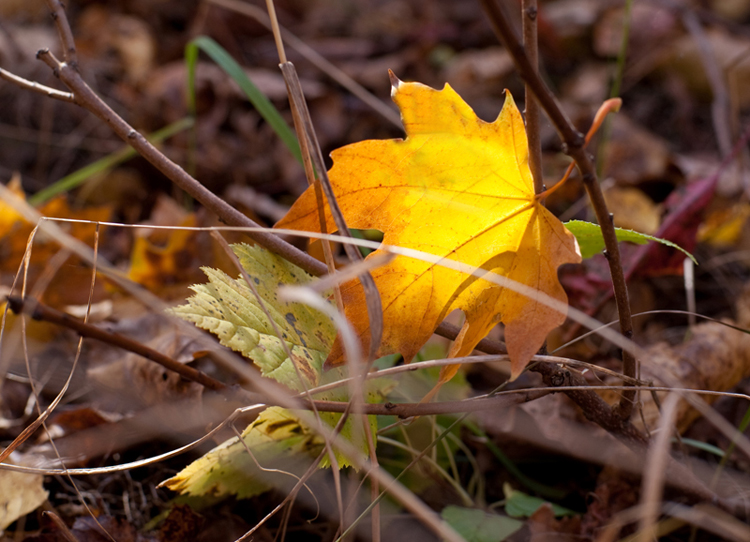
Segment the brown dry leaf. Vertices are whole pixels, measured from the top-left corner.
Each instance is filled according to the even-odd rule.
[[[623,184],[631,184],[640,183],[647,180],[664,178],[670,163],[670,152],[666,142],[629,119],[622,113],[612,117],[612,129],[611,138],[607,144],[607,150],[603,178],[610,177]]]
[[[5,202],[0,202],[0,273],[6,281],[17,272],[22,261],[33,226],[24,219]],[[65,261],[44,292],[42,300],[48,304],[57,307],[69,304],[81,304],[87,301],[90,287],[91,269],[81,263],[77,257],[70,257]],[[51,200],[37,209],[43,215],[48,217],[72,219],[88,222],[58,222],[58,226],[72,236],[90,247],[94,246],[96,238],[96,225],[90,222],[108,221],[111,214],[111,208],[107,206],[92,207],[76,210],[70,208],[65,197],[61,196]],[[40,236],[35,237],[29,262],[27,287],[32,287],[40,273],[48,268],[49,261],[62,249],[54,240]],[[25,199],[25,195],[21,187],[20,177],[14,177],[7,186],[19,198]],[[95,291],[95,301],[99,300],[104,290],[100,288]],[[100,227],[100,236],[105,229]]]
[[[556,519],[550,503],[545,503],[533,514],[529,517],[528,524],[530,532],[530,542],[576,542],[580,540],[581,524],[581,516],[567,517]]]
[[[603,193],[608,209],[613,213],[615,226],[626,229],[636,231],[650,235],[655,235],[661,223],[661,206],[657,204],[641,190],[633,187],[614,187]]]
[[[208,265],[213,262],[208,260],[199,239],[199,232],[186,229],[150,229],[145,227],[136,231],[133,247],[131,251],[128,278],[153,291],[163,292],[165,286],[184,285],[200,281],[203,276],[199,269],[201,265]],[[173,200],[166,196],[159,196],[147,225],[193,228],[199,224],[194,213],[188,213]]]
[[[651,381],[656,386],[679,386],[683,388],[716,391],[728,391],[743,379],[750,376],[750,335],[715,322],[695,325],[691,330],[691,336],[685,343],[675,346],[664,343],[658,343],[646,348],[646,354],[641,360],[641,379]],[[660,416],[659,411],[650,393],[642,392],[643,414],[647,427],[653,429],[658,426]],[[684,400],[678,404],[676,427],[682,432],[699,416],[698,412],[690,407]],[[738,322],[726,322],[745,328],[750,327],[750,289],[746,289],[738,304]],[[603,397],[612,404],[619,399],[619,392],[604,392]],[[635,415],[633,422],[642,429],[641,416]],[[702,396],[706,402],[712,403],[718,396]],[[663,400],[667,392],[658,392],[658,396]],[[668,375],[671,383],[667,382],[661,375]]]
[[[750,86],[750,59],[747,54],[750,49],[750,37],[732,34],[718,28],[709,30],[704,34],[722,73],[726,74],[729,82],[728,89],[740,109],[750,107],[750,93],[746,91]],[[669,55],[665,56],[659,68],[662,72],[676,73],[687,85],[694,95],[705,100],[712,100],[711,85],[705,71],[699,46],[693,36],[687,34],[674,42]]]
[[[25,251],[29,235],[33,229],[33,225],[29,223],[5,202],[0,201],[0,271],[12,272],[16,271]],[[97,207],[74,211],[69,206],[63,196],[53,199],[37,209],[41,214],[48,217],[95,221],[105,221],[109,219],[111,211],[109,207]],[[44,239],[36,238],[32,254],[31,265],[45,265],[50,258],[60,249],[57,243]],[[70,235],[90,246],[94,245],[95,231],[94,225],[72,222],[58,224]],[[18,197],[25,200],[25,194],[21,187],[20,177],[14,175],[7,187]]]
[[[730,247],[735,246],[743,231],[745,225],[750,217],[750,203],[741,201],[735,203],[728,207],[715,210],[709,213],[699,228],[697,236],[699,242],[707,243],[719,247]]]
[[[108,364],[90,369],[87,374],[95,385],[98,397],[96,401],[97,406],[111,412],[134,411],[166,401],[173,402],[184,400],[194,401],[197,408],[203,390],[202,386],[184,379],[179,375],[135,354],[129,353],[118,360]],[[199,347],[186,336],[177,335],[173,328],[165,328],[162,333],[144,344],[184,364],[193,360],[192,354]]]
[[[43,488],[43,475],[20,473],[7,470],[0,470],[0,533],[17,519],[31,512],[46,501],[48,494]]]
[[[145,82],[152,70],[156,59],[157,45],[149,27],[143,20],[132,16],[115,13],[108,7],[93,5],[84,10],[78,19],[76,41],[79,53],[90,58],[86,60],[95,61],[111,51],[119,59],[119,66],[128,82],[137,84]]]

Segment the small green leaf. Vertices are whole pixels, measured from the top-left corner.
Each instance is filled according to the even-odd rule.
[[[509,484],[505,483],[503,489],[506,499],[505,512],[512,517],[529,517],[535,513],[540,507],[549,502],[540,498],[531,496],[519,491],[513,489]],[[555,504],[550,503],[554,516],[557,517],[568,515],[575,515],[576,512]]]
[[[494,514],[490,514],[480,510],[448,505],[441,513],[443,519],[468,542],[501,542],[517,531],[523,526],[523,522],[510,518]]]
[[[578,242],[581,252],[582,258],[589,258],[601,252],[605,247],[605,245],[600,226],[592,223],[576,220],[572,220],[564,224],[566,228],[574,234]],[[654,241],[681,251],[697,265],[698,263],[693,255],[676,244],[667,240],[630,230],[619,228],[615,228],[617,239],[621,242],[625,241],[643,245],[650,241]]]
[[[232,246],[262,301],[263,306],[243,277],[233,279],[220,270],[203,268],[210,281],[206,284],[191,286],[196,295],[189,298],[187,304],[173,308],[172,313],[218,336],[221,343],[250,359],[258,366],[262,374],[275,380],[296,391],[318,384],[322,365],[331,348],[336,334],[335,329],[328,317],[303,304],[286,302],[278,299],[277,292],[279,284],[296,285],[308,283],[312,278],[296,266],[261,248],[241,244]],[[276,328],[281,334],[283,342],[277,337]],[[287,355],[287,349],[291,354],[294,365]],[[299,375],[305,379],[304,386],[299,379]]]

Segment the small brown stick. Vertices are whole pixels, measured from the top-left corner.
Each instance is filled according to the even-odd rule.
[[[73,65],[74,69],[78,70],[78,59],[72,30],[67,17],[63,2],[60,0],[46,0],[56,26],[61,42],[63,49],[63,58],[66,63]]]
[[[612,219],[603,196],[592,161],[584,148],[585,138],[573,125],[565,114],[554,96],[531,64],[523,46],[516,35],[499,5],[493,0],[480,0],[481,3],[499,38],[513,58],[520,75],[531,90],[553,123],[564,142],[566,153],[573,158],[581,172],[583,181],[600,225],[606,248],[605,254],[609,264],[622,335],[629,339],[633,338],[633,327],[628,292],[623,271],[619,248]],[[629,419],[632,413],[636,391],[624,391],[616,413],[623,419]],[[637,375],[637,361],[633,355],[623,349],[622,355],[624,375],[634,379]]]
[[[534,182],[535,193],[539,194],[545,190],[543,175],[540,130],[540,109],[533,92],[527,84],[525,88],[525,113],[526,127],[529,151],[529,165]],[[537,19],[538,11],[537,0],[523,0],[522,5],[523,33],[523,42],[531,65],[537,72],[539,63],[538,56],[538,30]]]
[[[393,108],[378,98],[344,72],[318,53],[301,39],[282,26],[277,25],[284,42],[288,44],[310,63],[316,67],[398,128],[402,127],[400,116]],[[207,0],[209,4],[215,5],[252,18],[269,30],[273,30],[273,25],[268,15],[257,6],[238,0]]]
[[[7,300],[11,310],[18,314],[25,311],[35,320],[50,322],[73,330],[83,337],[91,338],[123,349],[137,354],[156,363],[188,380],[198,383],[209,389],[216,391],[223,391],[227,389],[226,385],[204,373],[177,361],[163,354],[140,343],[117,333],[112,333],[90,324],[85,323],[81,320],[68,314],[64,313],[37,301],[31,301],[15,296],[8,296]]]
[[[609,405],[597,394],[593,391],[583,390],[569,390],[564,393],[580,407],[587,419],[596,423],[629,447],[642,450],[648,443],[647,438],[627,420],[619,417]],[[578,373],[552,363],[543,362],[535,365],[529,369],[542,375],[545,384],[550,387],[587,386],[588,382]]]
[[[75,536],[65,523],[58,515],[51,511],[47,510],[42,513],[43,516],[48,518],[54,523],[60,534],[63,538],[69,542],[81,542]]]
[[[52,98],[71,103],[75,103],[75,99],[72,93],[63,92],[41,84],[37,82],[28,80],[18,76],[4,69],[0,68],[0,78],[15,84],[23,89],[35,92],[43,95]]]

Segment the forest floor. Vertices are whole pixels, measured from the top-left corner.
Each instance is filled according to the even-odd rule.
[[[662,385],[653,375],[664,369],[675,377],[670,386],[722,393],[703,396],[730,426],[746,429],[750,420],[750,338],[737,328],[750,329],[750,131],[750,0],[634,1],[630,13],[623,1],[541,0],[538,17],[540,72],[577,128],[585,134],[601,104],[615,94],[623,104],[589,145],[615,225],[670,240],[695,255],[697,266],[670,247],[621,244],[635,326],[634,341],[643,348],[641,378]],[[92,468],[91,474],[14,477],[0,469],[0,541],[236,541],[288,497],[289,483],[243,500],[222,494],[186,498],[158,485],[235,433],[226,428],[191,450],[130,469],[101,469],[160,456],[202,437],[231,411],[190,382],[129,352],[86,339],[79,353],[77,333],[47,322],[26,321],[6,310],[0,354],[0,450],[11,443],[58,397],[53,414],[10,455],[10,463],[48,469],[62,456],[67,468]],[[83,317],[108,331],[124,335],[232,385],[243,381],[164,316],[163,307],[181,304],[205,278],[202,265],[235,272],[232,261],[208,231],[147,229],[151,226],[218,227],[221,222],[140,156],[99,163],[125,146],[105,124],[84,109],[0,80],[0,178],[46,216],[108,223],[60,223],[62,228],[156,298],[149,304],[105,279],[92,283],[91,267],[43,234],[35,238],[25,278],[26,293],[59,310]],[[225,49],[291,126],[292,119],[273,35],[264,23],[265,4],[259,0],[71,0],[66,6],[77,48],[81,75],[113,110],[144,135],[183,122],[158,148],[216,194],[263,226],[273,226],[308,186],[303,168],[237,85],[204,53],[197,62],[194,124],[190,128],[185,45],[198,36],[209,36]],[[639,514],[632,512],[648,488],[644,457],[632,457],[609,433],[589,421],[565,394],[553,394],[518,407],[480,411],[465,419],[454,415],[425,416],[398,428],[394,416],[380,416],[379,463],[397,476],[420,451],[430,451],[400,479],[407,488],[471,540],[619,540],[637,531]],[[323,155],[359,140],[404,138],[387,72],[440,89],[448,82],[481,118],[491,123],[502,109],[507,88],[524,111],[524,85],[477,1],[442,0],[278,0],[276,6],[289,60],[296,66]],[[666,472],[657,524],[660,540],[741,540],[750,514],[745,503],[750,485],[750,457],[715,420],[680,402],[677,408],[673,457],[735,508],[699,501],[675,472]],[[356,471],[346,467],[338,481],[327,468],[314,474],[293,505],[262,523],[253,540],[332,540],[365,509],[369,495]],[[63,85],[35,55],[43,47],[61,56],[60,41],[44,0],[0,1],[0,68],[62,91]],[[571,306],[606,324],[617,319],[606,258],[599,255],[559,270]],[[547,353],[621,372],[620,349],[570,320],[548,336]],[[0,292],[21,296],[19,270],[33,228],[0,201]],[[458,400],[489,392],[506,383],[511,371],[507,362],[470,363],[441,393],[440,400]],[[381,533],[383,540],[432,540],[436,535],[394,500],[382,501]],[[580,175],[575,174],[545,202],[561,220],[595,220]],[[541,133],[545,185],[555,185],[571,162],[553,125],[543,117]],[[436,369],[403,379],[395,399],[418,402],[436,381]],[[649,395],[643,393],[644,413],[633,416],[636,427],[656,429],[660,417]],[[417,359],[444,359],[450,342],[435,335]],[[542,387],[540,375],[527,371],[508,388]],[[592,387],[611,382],[602,372],[577,368]],[[372,540],[369,515],[349,539]],[[337,483],[351,507],[342,521],[337,512]],[[520,22],[520,2],[500,2]],[[243,232],[225,232],[228,242],[250,242]],[[367,102],[351,93],[353,82],[369,97]],[[450,427],[449,436],[430,449],[437,436]]]

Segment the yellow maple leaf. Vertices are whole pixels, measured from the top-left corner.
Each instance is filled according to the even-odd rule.
[[[383,230],[383,244],[412,248],[497,273],[567,304],[567,297],[556,276],[561,264],[581,262],[575,237],[536,199],[528,163],[528,146],[523,120],[509,92],[499,117],[492,123],[483,122],[448,84],[439,91],[418,83],[403,83],[392,75],[392,96],[401,111],[407,137],[403,140],[370,140],[346,146],[331,153],[334,163],[329,175],[337,200],[350,228]],[[466,323],[450,354],[454,357],[465,355],[500,321],[505,324],[505,337],[515,379],[542,345],[549,331],[561,324],[567,315],[518,293],[464,273],[419,260],[400,256],[371,272],[382,298],[384,331],[380,354],[401,353],[408,362],[417,353],[446,315],[457,308],[465,312]],[[308,188],[276,227],[319,232],[318,213],[314,191]],[[346,313],[367,349],[369,328],[363,290],[356,280],[342,286]],[[343,350],[335,345],[326,363],[333,366],[343,363]],[[326,208],[328,232],[336,229],[329,212]],[[441,382],[455,374],[455,368],[443,372]]]

